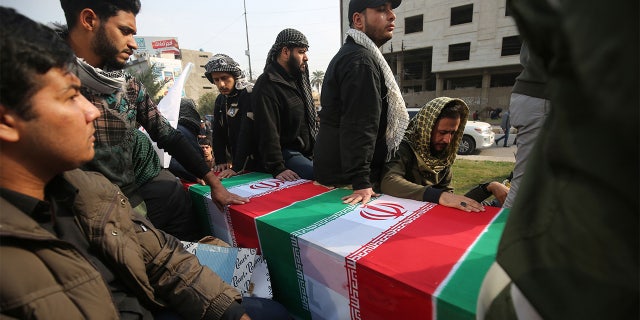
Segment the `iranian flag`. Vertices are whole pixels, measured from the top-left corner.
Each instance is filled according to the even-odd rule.
[[[213,209],[206,187],[197,186],[189,188],[200,212],[207,216],[214,234],[238,246],[260,248],[268,264],[275,299],[284,304],[291,313],[302,319],[395,319],[408,318],[431,319],[474,319],[476,300],[483,277],[494,259],[497,246],[508,212],[488,207],[484,213],[468,213],[430,203],[403,199],[382,195],[363,207],[342,204],[341,197],[350,194],[351,190],[326,188],[309,181],[282,182],[264,174],[252,173],[223,180],[223,184],[232,192],[251,198],[251,203],[239,206],[232,206],[223,213]]]

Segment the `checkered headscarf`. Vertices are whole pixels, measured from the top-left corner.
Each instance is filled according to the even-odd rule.
[[[216,54],[211,57],[205,66],[205,77],[213,84],[212,72],[226,72],[230,74],[234,77],[236,81],[235,88],[239,90],[249,87],[248,89],[251,90],[252,84],[247,81],[244,73],[237,62],[227,55],[223,54]]]
[[[286,46],[292,46],[297,47],[308,48],[309,46],[308,41],[305,35],[299,31],[291,28],[288,28],[283,30],[278,34],[275,42],[271,48],[268,54],[265,69],[271,62],[275,62],[281,49]]]
[[[446,97],[439,97],[430,101],[422,107],[414,117],[410,120],[404,136],[404,140],[409,143],[417,157],[418,157],[427,165],[432,168],[442,168],[452,165],[455,159],[458,148],[463,135],[469,112],[468,107],[464,101],[459,99]],[[462,106],[462,113],[460,117],[460,124],[450,143],[447,148],[445,153],[440,156],[432,155],[430,150],[431,136],[432,131],[443,109],[450,103],[454,103]]]
[[[211,57],[205,66],[205,75],[214,72],[226,72],[231,74],[236,78],[242,76],[242,71],[239,66],[240,65],[230,57],[224,54],[216,54]]]
[[[282,30],[278,35],[275,42],[269,51],[265,67],[265,70],[272,63],[277,61],[277,58],[282,48],[290,46],[296,47],[307,48],[309,47],[308,41],[305,35],[299,31],[291,28]],[[305,113],[308,127],[314,141],[319,129],[317,110],[313,101],[310,83],[308,65],[306,65],[305,71],[300,80],[300,87],[302,87],[305,98],[305,104],[306,108]]]

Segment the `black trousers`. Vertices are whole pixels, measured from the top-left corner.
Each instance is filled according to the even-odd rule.
[[[147,217],[153,224],[157,228],[174,236],[183,241],[196,241],[202,238],[203,234],[197,222],[197,218],[192,208],[191,197],[178,178],[166,169],[162,169],[156,177],[139,187],[138,192],[145,202],[147,209]]]

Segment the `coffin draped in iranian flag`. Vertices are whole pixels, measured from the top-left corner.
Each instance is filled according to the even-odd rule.
[[[208,187],[194,185],[189,188],[198,212],[216,236],[236,246],[260,248],[268,264],[275,299],[284,304],[291,313],[302,319],[474,319],[477,296],[483,277],[494,259],[497,246],[508,211],[488,207],[484,213],[470,213],[429,203],[397,198],[383,195],[364,207],[341,204],[341,197],[350,194],[351,190],[327,188],[306,180],[283,182],[261,173],[250,173],[223,180],[223,185],[231,192],[252,198],[249,204],[229,207],[220,213],[211,202]]]

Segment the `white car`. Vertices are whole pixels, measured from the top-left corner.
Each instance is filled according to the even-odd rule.
[[[495,138],[495,134],[492,130],[492,127],[489,123],[476,121],[467,121],[464,131],[464,134],[457,153],[461,155],[467,155],[472,153],[478,149],[490,148],[494,143]]]

